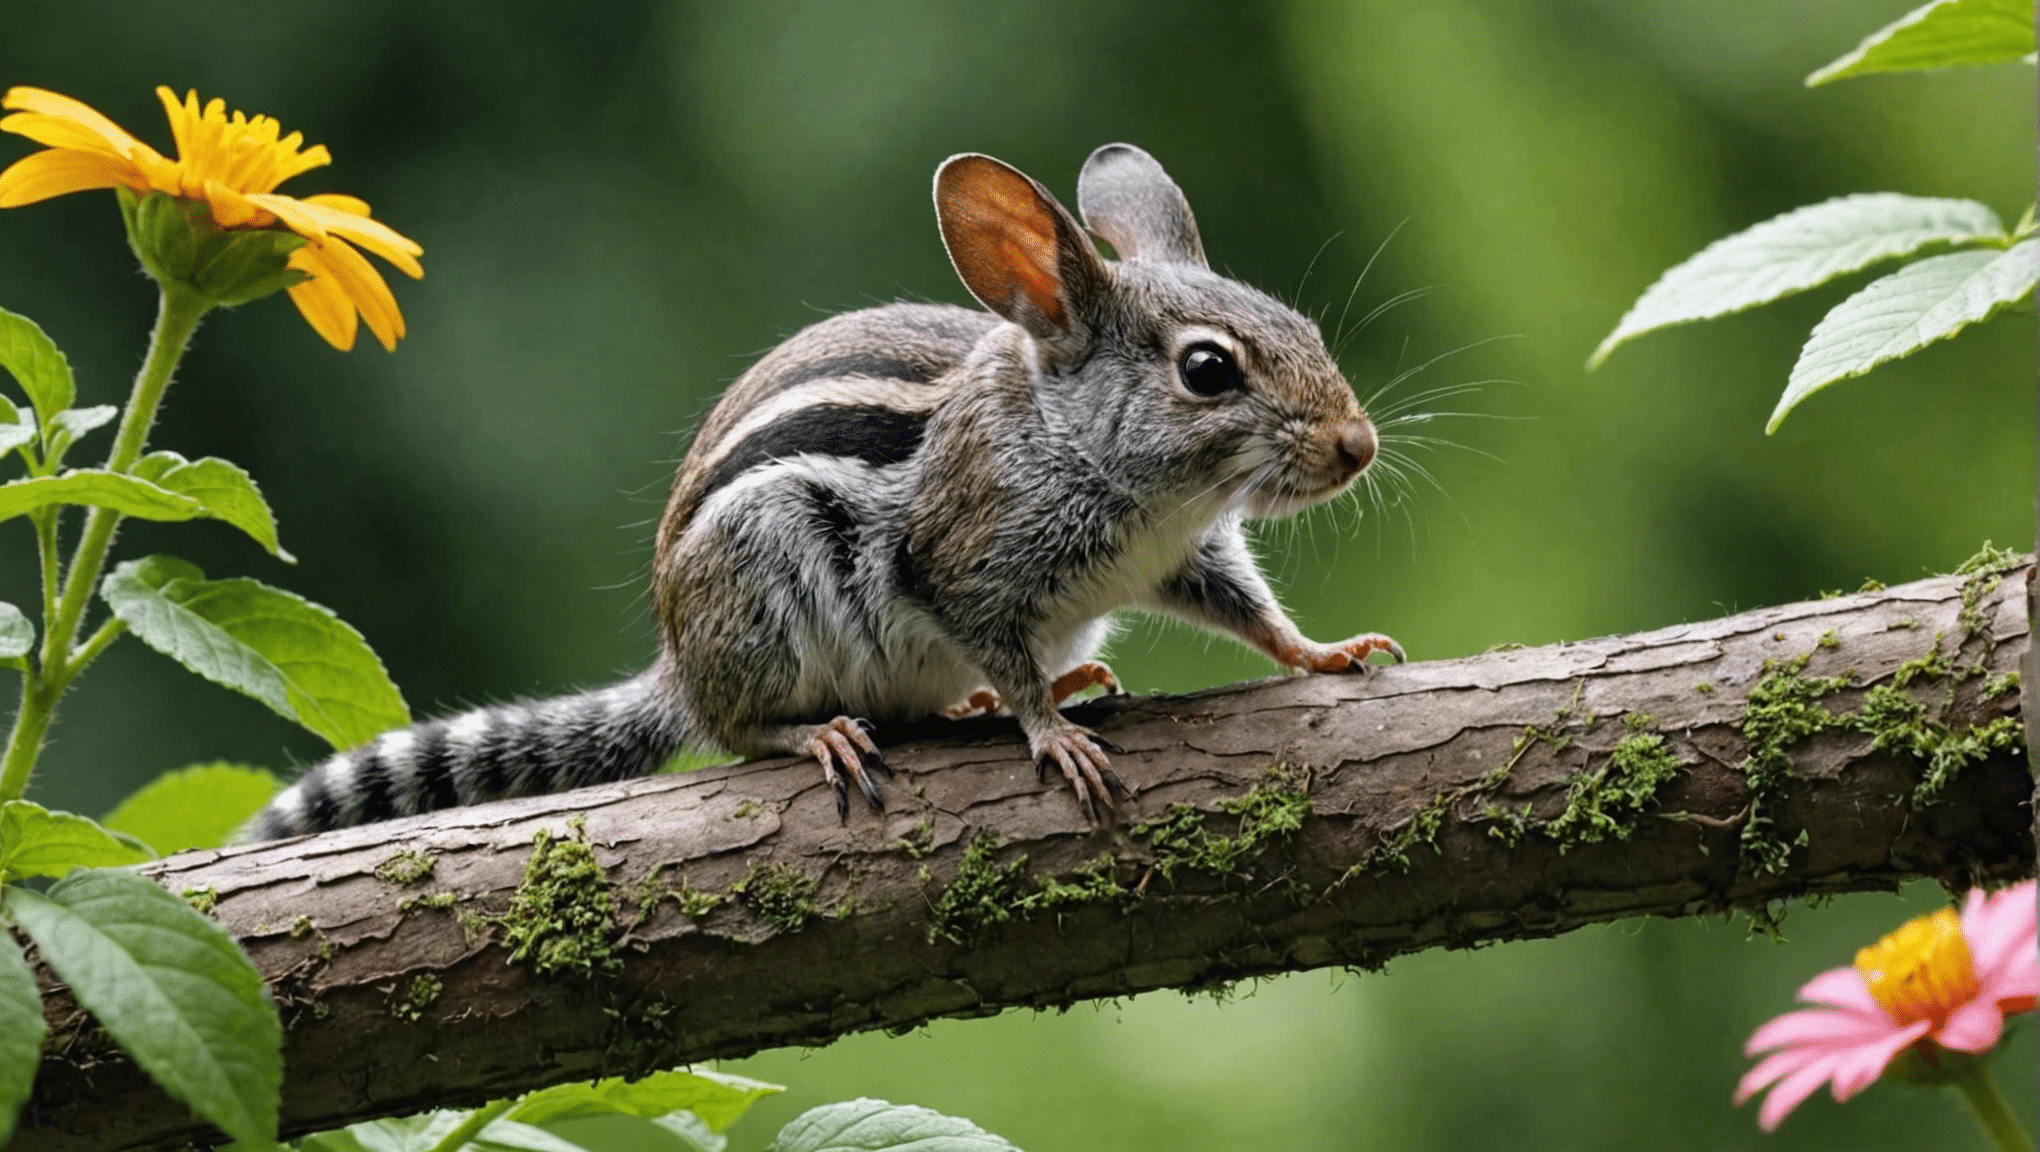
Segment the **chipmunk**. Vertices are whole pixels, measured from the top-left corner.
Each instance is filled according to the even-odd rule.
[[[1024,731],[1039,776],[1054,766],[1091,820],[1107,819],[1126,790],[1111,770],[1107,743],[1057,710],[1070,693],[1118,682],[1095,657],[1118,610],[1140,607],[1235,636],[1284,666],[1314,672],[1363,672],[1372,652],[1405,659],[1400,644],[1374,633],[1327,645],[1305,638],[1277,603],[1245,543],[1243,519],[1287,515],[1343,493],[1375,458],[1378,437],[1311,321],[1262,292],[1210,271],[1186,198],[1151,155],[1116,143],[1090,156],[1077,186],[1083,222],[1117,254],[1107,261],[1072,215],[1038,182],[988,155],[959,154],[938,167],[934,192],[941,235],[962,282],[988,311],[907,302],[836,315],[797,333],[752,365],[714,405],[680,467],[656,534],[652,581],[662,647],[651,669],[617,685],[547,700],[489,707],[391,732],[311,768],[251,822],[246,839],[268,839],[649,774],[684,747],[814,757],[847,820],[851,783],[875,811],[884,807],[876,775],[890,775],[870,724],[973,709],[1009,711]]]

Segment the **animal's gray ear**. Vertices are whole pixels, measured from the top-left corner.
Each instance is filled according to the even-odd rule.
[[[1093,307],[1102,295],[1110,273],[1077,222],[1041,185],[1011,166],[982,154],[962,154],[945,161],[935,175],[935,200],[944,244],[961,279],[977,299],[994,312],[1045,338],[1088,331]]]
[[[1085,163],[1079,179],[1078,205],[1088,228],[1111,244],[1119,257],[1208,267],[1195,221],[1183,193],[1151,155],[1129,144],[1108,144],[1096,150]]]

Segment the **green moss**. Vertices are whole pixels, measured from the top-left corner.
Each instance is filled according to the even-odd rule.
[[[405,986],[402,993],[390,1006],[391,1014],[401,1020],[412,1023],[420,1022],[443,992],[443,982],[432,974],[421,974],[413,977]]]
[[[301,938],[313,932],[313,924],[311,918],[307,915],[300,915],[292,923],[289,930],[290,937],[294,939]]]
[[[1707,681],[1700,681],[1694,687],[1696,692],[1704,695],[1713,693],[1716,689],[1715,685]]]
[[[1985,699],[1992,699],[2012,694],[2018,690],[2020,683],[2020,674],[2016,671],[2009,671],[1987,676],[1982,687],[1982,694]]]
[[[1886,585],[1881,581],[1873,577],[1866,577],[1857,591],[1861,593],[1866,593],[1882,591],[1886,589]]]
[[[1988,624],[1982,612],[1982,599],[1998,589],[2002,575],[2024,564],[2024,557],[2009,549],[1997,549],[1987,540],[1980,551],[1956,569],[1954,574],[1966,577],[1962,589],[1962,605],[1958,615],[1965,641],[1980,638],[1985,640],[1987,648],[1995,646],[1988,634]]]
[[[1539,828],[1542,824],[1533,818],[1534,804],[1526,801],[1517,808],[1507,808],[1491,803],[1485,804],[1479,812],[1489,837],[1502,841],[1507,846],[1514,847],[1530,832]]]
[[[561,836],[542,828],[534,835],[534,848],[506,912],[478,919],[501,933],[513,961],[529,960],[540,975],[566,974],[586,978],[618,971],[622,962],[614,948],[618,909],[613,887],[587,841],[584,828],[578,821],[569,821],[570,835]]]
[[[415,895],[406,897],[399,901],[398,910],[401,915],[422,908],[445,910],[450,908],[460,899],[456,893],[448,891],[424,895]]]
[[[1380,874],[1389,871],[1405,873],[1412,867],[1411,852],[1421,845],[1435,849],[1437,834],[1442,827],[1444,816],[1458,796],[1458,790],[1448,790],[1437,795],[1407,821],[1377,843],[1369,847],[1341,879],[1341,883],[1360,873]]]
[[[1062,910],[1089,904],[1116,903],[1124,906],[1138,901],[1138,894],[1120,884],[1117,877],[1118,863],[1110,853],[1102,853],[1073,876],[1074,883],[1051,877],[1038,878],[1038,890],[1025,899],[1027,910]]]
[[[1562,854],[1577,845],[1612,839],[1628,839],[1638,817],[1650,804],[1659,788],[1680,771],[1684,764],[1660,734],[1647,730],[1655,719],[1647,714],[1630,712],[1623,721],[1630,734],[1616,746],[1603,763],[1568,775],[1566,806],[1560,814],[1544,822],[1537,830],[1557,843]]]
[[[819,882],[799,869],[777,863],[761,865],[754,862],[743,878],[732,886],[732,892],[769,925],[783,931],[797,930],[822,912],[813,898]]]
[[[180,894],[195,910],[202,914],[210,914],[216,905],[218,897],[217,889],[210,887],[184,889]]]
[[[974,837],[966,846],[957,873],[932,902],[928,938],[929,943],[941,938],[966,947],[984,938],[992,928],[1011,920],[1029,894],[1024,853],[1003,866],[992,862],[999,838],[989,832]]]
[[[1873,737],[1874,748],[1910,754],[1921,766],[1922,776],[1910,795],[1911,803],[1918,808],[1934,803],[1967,765],[1981,761],[1995,752],[2024,753],[2024,732],[2017,716],[2000,716],[1984,724],[1958,730],[1929,714],[1929,707],[1893,684],[1880,684],[1870,688],[1854,718],[1856,728]]]
[[[1824,649],[1833,649],[1839,647],[1840,642],[1837,634],[1832,628],[1822,632],[1816,642],[1817,646]]]
[[[681,914],[691,919],[699,920],[730,900],[728,895],[695,888],[683,880],[682,885],[674,892]]]
[[[1134,825],[1128,831],[1132,837],[1146,840],[1153,853],[1155,870],[1171,881],[1179,868],[1221,875],[1233,875],[1268,848],[1286,840],[1298,830],[1311,808],[1303,775],[1279,764],[1268,771],[1266,780],[1243,795],[1219,801],[1219,811],[1238,819],[1237,831],[1229,835],[1212,831],[1209,816],[1186,804],[1172,804],[1162,816]]]
[[[429,854],[407,849],[398,852],[379,863],[374,870],[374,874],[378,879],[400,886],[412,886],[432,876],[436,866],[436,858]]]
[[[1918,628],[1917,620],[1909,616],[1896,619],[1886,625],[1886,631],[1911,630]]]
[[[1793,776],[1789,748],[1817,733],[1841,727],[1848,721],[1819,703],[1824,697],[1855,682],[1851,674],[1823,677],[1803,676],[1810,653],[1790,660],[1764,662],[1764,675],[1747,695],[1741,728],[1749,754],[1743,770],[1752,795],[1740,833],[1740,855],[1744,867],[1757,875],[1776,874],[1787,868],[1792,850],[1808,843],[1806,831],[1788,839],[1778,830],[1768,809],[1780,799]]]
[[[933,852],[933,819],[925,816],[909,834],[895,840],[895,844],[911,859],[919,860],[927,858]]]
[[[640,880],[633,893],[633,900],[638,910],[625,931],[634,931],[646,922],[661,903],[670,900],[677,904],[681,914],[690,919],[699,920],[731,899],[727,894],[715,893],[693,887],[684,876],[677,888],[660,882],[660,876],[667,865],[661,863]]]
[[[732,812],[730,819],[746,819],[760,811],[761,807],[756,800],[747,799]]]

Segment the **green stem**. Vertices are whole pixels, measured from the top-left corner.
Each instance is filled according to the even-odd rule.
[[[101,627],[74,664],[71,656],[85,612],[99,580],[121,513],[95,506],[89,514],[59,593],[55,593],[54,520],[49,532],[48,551],[43,563],[46,607],[43,642],[38,666],[24,676],[21,701],[0,767],[0,802],[22,796],[62,692],[76,672],[120,633]],[[139,459],[168,382],[210,302],[187,289],[164,287],[148,353],[134,383],[106,468],[124,474]]]
[[[1986,1061],[1978,1059],[1971,1062],[1952,1082],[1970,1105],[1979,1123],[1993,1143],[2002,1152],[2031,1152],[2033,1146],[2020,1127],[1997,1086]]]
[[[468,1143],[491,1123],[511,1108],[517,1102],[514,1098],[494,1102],[474,1111],[460,1124],[435,1143],[430,1152],[454,1152]]]

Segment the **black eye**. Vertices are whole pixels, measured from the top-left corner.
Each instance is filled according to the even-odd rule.
[[[1244,385],[1238,364],[1225,350],[1209,344],[1198,344],[1186,351],[1180,365],[1181,377],[1185,387],[1193,394],[1202,397],[1214,397]]]

